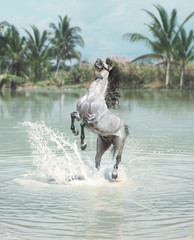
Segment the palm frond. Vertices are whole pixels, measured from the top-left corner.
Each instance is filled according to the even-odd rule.
[[[180,27],[181,29],[184,25],[190,18],[194,16],[194,10],[192,13],[188,15],[181,25]]]
[[[5,79],[9,82],[15,81],[19,83],[24,82],[24,78],[19,77],[15,75],[7,74],[1,74],[0,77],[0,82],[4,79]]]
[[[161,62],[160,62],[154,65],[157,66],[162,65],[166,65],[167,61],[166,60]]]
[[[123,39],[126,40],[133,42],[137,42],[142,41],[148,44],[150,44],[150,42],[151,40],[145,36],[141,34],[137,33],[127,33],[123,35]]]
[[[135,62],[139,60],[150,59],[164,59],[164,57],[162,55],[153,53],[149,53],[151,54],[146,54],[138,57],[131,61],[131,62]]]
[[[4,21],[0,23],[1,26],[6,27],[11,27],[11,24],[9,23],[10,22]]]
[[[31,41],[34,42],[34,39],[32,35],[27,29],[23,28],[24,30],[27,34]]]
[[[144,11],[149,15],[150,15],[153,20],[155,25],[160,27],[161,28],[162,27],[160,22],[156,16],[151,12],[145,9],[141,9]]]
[[[169,19],[168,21],[168,15],[166,11],[160,4],[155,4],[157,5],[154,5],[157,10],[158,10],[161,20],[162,24],[161,24],[165,32],[166,32],[167,34],[169,25],[168,23]]]
[[[169,23],[168,37],[171,39],[172,37],[172,33],[173,35],[177,22],[177,13],[176,9],[173,9],[171,13],[171,17]]]
[[[154,65],[157,66],[162,65],[166,65],[167,63],[166,59],[165,61],[160,62]],[[175,61],[170,61],[171,64],[180,66],[181,64],[179,62]]]
[[[185,48],[188,49],[191,44],[192,46],[192,43],[194,39],[194,37],[193,30],[190,30],[186,43]],[[193,47],[194,47],[194,46],[193,45]]]

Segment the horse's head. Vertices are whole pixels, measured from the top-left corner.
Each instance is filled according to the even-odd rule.
[[[104,64],[102,60],[103,59],[98,58],[95,63],[94,65],[96,70],[100,72],[103,68],[103,64]]]
[[[109,72],[112,68],[112,61],[108,58],[107,57],[106,62],[103,62],[102,59],[98,58],[95,63],[95,69],[99,72],[100,72],[104,69],[108,71]]]

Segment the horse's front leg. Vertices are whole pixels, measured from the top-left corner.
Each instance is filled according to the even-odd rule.
[[[78,111],[75,111],[71,113],[71,129],[74,135],[77,136],[79,133],[80,132],[76,129],[74,124],[75,118],[79,121],[81,119]]]
[[[81,141],[81,149],[84,150],[86,149],[87,145],[88,144],[84,142],[85,136],[84,129],[86,124],[85,120],[82,120],[81,125],[80,123],[81,129],[81,137],[80,135]]]

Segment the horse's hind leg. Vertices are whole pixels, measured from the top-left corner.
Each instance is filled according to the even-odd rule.
[[[115,164],[113,169],[112,176],[113,179],[117,179],[118,175],[118,166],[121,161],[121,153],[119,153],[116,157],[116,164]]]
[[[116,149],[118,152],[116,156],[116,164],[115,164],[113,169],[112,176],[113,179],[117,179],[118,175],[118,166],[121,161],[121,158],[124,145],[126,137],[120,138],[122,137],[115,137],[114,141],[113,142],[114,147],[113,148],[116,153]]]
[[[79,133],[80,132],[76,129],[74,124],[75,118],[79,121],[81,119],[78,111],[75,111],[71,113],[71,129],[74,135],[77,136]]]
[[[83,120],[80,125],[81,127],[81,138],[80,136],[81,140],[81,149],[84,150],[86,149],[87,145],[84,141],[85,137],[84,129],[86,124],[85,120]]]
[[[111,142],[108,138],[104,137],[98,136],[97,141],[96,153],[95,160],[96,167],[99,171],[100,167],[101,159],[103,154],[107,151],[111,144]]]

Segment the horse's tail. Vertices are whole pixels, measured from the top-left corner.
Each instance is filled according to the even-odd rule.
[[[116,153],[119,149],[119,146],[116,144],[112,146],[114,147],[111,149],[111,153],[112,153],[114,159]],[[125,140],[129,134],[129,127],[126,125],[124,125],[125,135]]]

